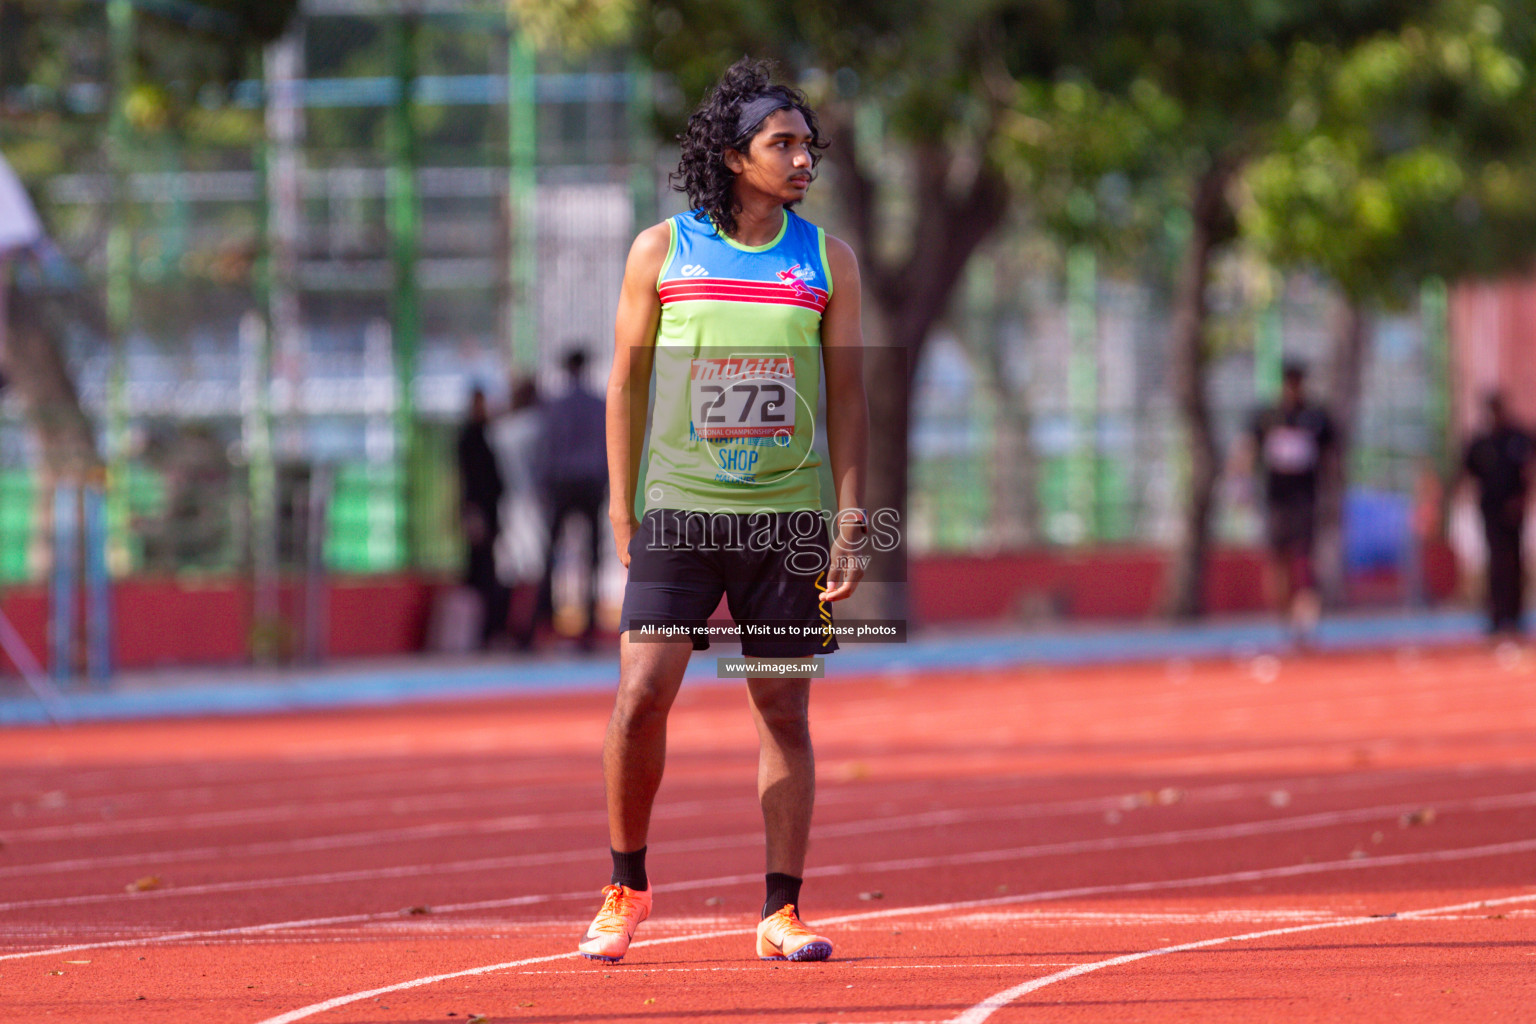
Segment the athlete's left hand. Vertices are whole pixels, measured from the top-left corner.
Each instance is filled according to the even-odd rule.
[[[869,546],[868,540],[861,533],[851,542],[844,539],[839,530],[835,530],[830,555],[826,589],[819,594],[819,600],[823,602],[840,601],[852,595],[862,578],[869,558],[868,550]]]

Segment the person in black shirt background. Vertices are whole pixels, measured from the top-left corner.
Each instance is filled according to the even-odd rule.
[[[477,386],[471,393],[469,413],[459,432],[456,449],[459,474],[461,521],[467,547],[465,581],[480,597],[482,618],[479,641],[482,649],[489,648],[493,640],[506,628],[511,591],[499,581],[496,571],[494,548],[500,529],[499,505],[504,491],[504,484],[496,457],[487,439],[488,407],[484,391]]]
[[[583,348],[571,348],[562,362],[568,380],[565,393],[544,403],[541,409],[540,462],[536,470],[545,494],[548,528],[543,576],[538,601],[538,618],[547,622],[553,614],[553,578],[558,545],[568,516],[573,514],[587,521],[588,555],[585,628],[579,642],[584,649],[592,648],[596,631],[596,608],[603,539],[603,516],[607,486],[606,413],[604,400],[587,388],[584,377],[587,355]]]
[[[1327,410],[1306,400],[1304,365],[1290,360],[1283,367],[1281,396],[1278,405],[1258,411],[1252,419],[1239,471],[1246,476],[1256,463],[1263,475],[1265,531],[1269,557],[1269,589],[1272,600],[1299,644],[1309,643],[1322,609],[1312,557],[1317,533],[1319,484],[1326,460],[1336,457],[1336,432]]]
[[[1487,600],[1490,635],[1519,635],[1523,610],[1524,576],[1522,560],[1523,529],[1536,451],[1536,440],[1512,421],[1501,395],[1494,391],[1484,400],[1489,422],[1487,429],[1469,440],[1463,460],[1462,476],[1476,481],[1487,546]]]

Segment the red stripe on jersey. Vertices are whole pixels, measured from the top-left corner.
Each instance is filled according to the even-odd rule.
[[[798,288],[778,283],[729,279],[707,280],[668,280],[659,286],[659,297],[663,303],[696,300],[708,300],[775,303],[796,305],[823,312],[830,295],[823,290],[807,286]]]
[[[665,289],[688,287],[702,287],[764,291],[776,293],[784,292],[803,294],[808,292],[824,299],[829,297],[829,293],[819,288],[802,284],[798,287],[778,282],[731,279],[694,278],[690,279],[671,279],[661,283],[660,288]]]
[[[679,296],[663,294],[661,298],[663,306],[682,302],[708,300],[727,301],[749,304],[778,304],[798,306],[822,313],[825,309],[825,304],[818,301],[799,298],[792,296],[760,297],[749,297],[736,294],[694,294]]]

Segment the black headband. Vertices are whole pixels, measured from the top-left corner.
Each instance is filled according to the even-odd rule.
[[[767,92],[742,103],[738,117],[736,138],[740,139],[752,133],[767,116],[779,110],[792,108],[794,104],[780,92]]]

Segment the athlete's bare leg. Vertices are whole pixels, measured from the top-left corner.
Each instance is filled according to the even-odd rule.
[[[630,643],[627,633],[620,637],[620,682],[604,745],[604,769],[611,844],[614,850],[633,853],[646,845],[653,803],[662,778],[665,760],[667,717],[682,682],[692,648],[691,641]]]
[[[1265,583],[1266,594],[1271,607],[1283,622],[1289,621],[1293,596],[1291,581],[1291,568],[1289,555],[1282,551],[1270,551],[1266,562]]]
[[[1321,617],[1322,605],[1321,597],[1315,588],[1310,586],[1297,589],[1291,603],[1290,612],[1290,623],[1297,636],[1304,642],[1308,642],[1316,630]]]
[[[1322,604],[1314,570],[1311,551],[1305,550],[1296,554],[1290,572],[1291,576],[1290,623],[1295,640],[1302,646],[1310,646],[1321,616]]]
[[[760,740],[758,786],[766,833],[766,872],[803,877],[815,791],[815,767],[808,722],[809,678],[752,678],[748,680],[749,697]]]

